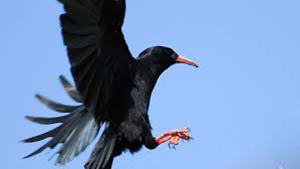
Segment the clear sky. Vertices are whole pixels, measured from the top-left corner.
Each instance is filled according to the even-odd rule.
[[[114,169],[137,168],[141,169],[178,168],[203,169],[277,169],[281,167],[285,169],[300,169],[300,19],[299,0],[191,0],[179,1],[169,0],[133,1],[127,2],[127,10],[124,31],[128,44],[134,56],[149,46],[158,45],[170,46],[180,54],[189,57],[203,66],[199,69],[183,65],[174,65],[162,75],[154,91],[149,112],[153,128],[153,133],[157,135],[166,130],[190,126],[195,140],[178,146],[176,151],[168,148],[167,143],[152,151],[144,149],[133,156],[128,152],[114,160]],[[24,115],[47,116],[59,115],[40,104],[33,96],[37,92],[56,100],[66,103],[73,103],[64,92],[57,79],[60,74],[64,74],[70,79],[69,65],[62,40],[58,18],[62,11],[62,6],[54,0],[18,0],[0,2],[0,38],[1,59],[0,66],[0,93],[1,115],[0,122],[1,168],[13,169],[18,168],[56,168],[53,160],[47,161],[55,151],[48,150],[35,157],[25,160],[20,159],[44,143],[28,144],[19,143],[21,139],[50,130],[54,126],[42,126],[25,121]],[[91,153],[93,145],[64,168],[66,169],[82,168]]]

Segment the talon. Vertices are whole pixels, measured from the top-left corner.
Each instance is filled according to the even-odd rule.
[[[171,150],[172,146],[171,148],[171,143],[169,141],[168,146]]]
[[[192,130],[188,127],[186,127],[186,128],[189,134],[191,131]]]

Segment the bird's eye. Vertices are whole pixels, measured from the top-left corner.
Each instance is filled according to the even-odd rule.
[[[177,59],[178,55],[179,54],[174,53],[169,56],[173,59],[172,60],[176,61],[175,60]]]

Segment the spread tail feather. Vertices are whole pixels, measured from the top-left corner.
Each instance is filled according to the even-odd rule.
[[[52,137],[52,139],[35,151],[28,155],[23,158],[28,158],[37,154],[48,148],[52,149],[60,143],[64,144],[57,153],[59,155],[56,163],[60,164],[64,164],[70,161],[79,154],[93,141],[97,134],[101,125],[97,124],[92,114],[87,112],[88,111],[84,105],[74,106],[64,105],[53,101],[47,98],[40,95],[36,95],[37,99],[51,109],[63,113],[69,113],[63,116],[50,118],[40,117],[26,116],[27,119],[33,122],[46,125],[58,123],[63,123],[55,128],[45,133],[23,140],[26,143],[30,143],[40,141],[50,137]],[[75,88],[62,76],[59,77],[66,91],[75,101],[80,102],[81,100],[80,96]]]
[[[117,137],[116,133],[111,129],[112,128],[107,127],[101,136],[90,157],[88,161],[85,165],[85,169],[111,169],[114,156],[114,151],[116,143]]]

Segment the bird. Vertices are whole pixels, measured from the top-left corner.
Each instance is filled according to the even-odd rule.
[[[56,162],[60,165],[64,165],[85,150],[99,134],[101,135],[88,160],[84,165],[85,169],[111,169],[114,158],[126,151],[133,153],[137,152],[144,146],[151,150],[166,142],[173,146],[178,145],[180,140],[192,140],[189,128],[169,130],[156,137],[152,135],[152,127],[149,120],[148,111],[151,95],[157,81],[161,74],[172,65],[180,63],[198,67],[197,63],[176,53],[173,49],[163,46],[155,46],[147,48],[135,58],[130,52],[122,31],[122,26],[124,21],[126,4],[126,0],[57,0],[63,5],[64,13],[60,15],[61,30],[64,44],[67,49],[67,54],[71,67],[71,72],[75,85],[61,75],[59,79],[67,93],[78,105],[68,105],[56,102],[36,93],[36,98],[42,103],[54,111],[66,114],[56,117],[46,117],[26,116],[25,118],[33,122],[44,125],[59,124],[56,128],[44,133],[22,140],[26,143],[32,143],[51,138],[47,143],[23,158],[28,158],[40,153],[47,148],[52,149],[61,144]]]

